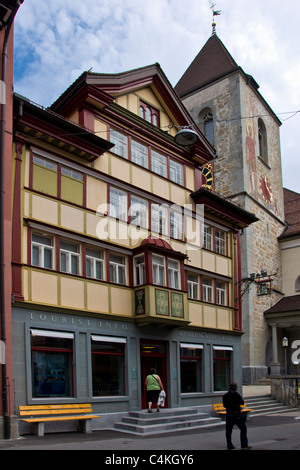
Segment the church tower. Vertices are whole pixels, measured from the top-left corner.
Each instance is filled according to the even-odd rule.
[[[177,84],[175,89],[196,123],[216,150],[217,155],[213,164],[213,179],[212,190],[238,204],[248,211],[254,213],[260,220],[247,228],[242,235],[242,277],[244,281],[242,285],[243,299],[243,380],[246,384],[265,377],[273,372],[271,334],[263,313],[282,298],[281,261],[278,237],[285,227],[279,130],[281,123],[259,91],[259,86],[252,76],[248,74],[237,64],[215,32],[215,26],[213,22],[213,33]],[[265,280],[272,280],[272,290],[270,284]]]

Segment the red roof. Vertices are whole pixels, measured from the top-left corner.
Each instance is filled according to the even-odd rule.
[[[284,188],[284,200],[285,218],[287,222],[287,226],[283,233],[279,238],[282,239],[287,238],[293,236],[300,236],[300,194],[290,190]]]
[[[159,238],[155,238],[150,236],[149,237],[143,240],[141,244],[141,246],[145,245],[149,245],[149,244],[155,247],[160,248],[171,251],[174,251],[172,247],[164,240]]]

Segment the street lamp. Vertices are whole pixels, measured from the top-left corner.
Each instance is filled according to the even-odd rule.
[[[288,338],[286,337],[285,336],[282,340],[282,345],[284,349],[285,353],[285,375],[287,375],[287,354],[288,342]]]

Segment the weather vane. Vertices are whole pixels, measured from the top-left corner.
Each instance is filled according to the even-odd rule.
[[[217,5],[216,4],[212,4],[210,8],[211,8],[213,16],[212,28],[212,33],[213,35],[216,34],[216,29],[215,16],[217,16],[221,15],[221,10],[216,10],[213,8]]]

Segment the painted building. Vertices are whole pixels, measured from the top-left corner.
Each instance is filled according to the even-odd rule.
[[[242,271],[243,287],[251,286],[250,290],[246,288],[242,303],[243,311],[243,330],[245,334],[242,339],[243,359],[243,383],[251,383],[272,373],[272,333],[264,315],[264,311],[276,304],[283,296],[282,279],[281,252],[278,239],[285,227],[279,130],[281,123],[259,91],[259,86],[253,77],[245,72],[235,61],[215,32],[215,23],[213,33],[181,78],[175,88],[192,117],[216,150],[217,157],[213,162],[212,172],[216,191],[228,200],[238,203],[246,210],[256,214],[260,220],[244,232],[241,238],[242,248]],[[263,290],[266,279],[272,279],[272,290]],[[261,283],[251,282],[258,279]]]
[[[300,273],[299,269],[300,263],[300,194],[284,188],[284,199],[285,217],[287,224],[285,229],[279,238],[282,257],[282,276],[284,296],[273,306],[263,313],[272,331],[273,339],[272,344],[273,348],[272,355],[274,361],[277,368],[277,373],[293,375],[299,375],[300,371],[300,344],[299,340],[300,336]]]
[[[213,147],[198,129],[165,76],[159,65],[154,65],[118,74],[83,73],[58,99],[50,108],[45,109],[16,94],[14,100],[13,298],[13,321],[14,405],[16,414],[20,404],[92,402],[94,412],[115,414],[146,408],[144,381],[150,367],[155,367],[160,375],[167,393],[167,407],[210,404],[213,396],[223,394],[231,380],[241,381],[241,347],[242,325],[239,283],[241,274],[240,255],[240,232],[257,220],[255,215],[214,192],[209,180],[210,163],[216,154]],[[179,145],[175,139],[178,129],[192,127],[197,136],[197,144],[186,146]]]
[[[12,124],[13,92],[13,40],[14,18],[23,0],[6,0],[0,2],[0,54],[1,58],[0,65],[0,134],[0,326],[1,330],[0,343],[0,438],[8,438],[13,437],[13,424],[15,420],[13,416],[13,377],[12,354],[11,307],[11,256],[12,222],[11,209],[12,205],[11,190],[13,129]]]

